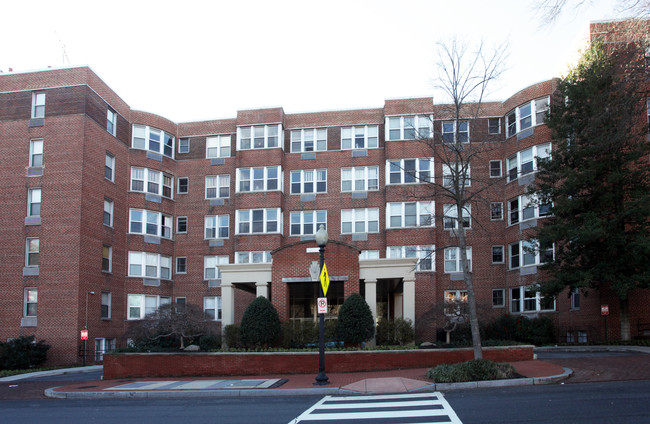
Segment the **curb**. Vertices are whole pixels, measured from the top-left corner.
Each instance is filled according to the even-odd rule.
[[[92,366],[67,368],[65,368],[35,372],[21,374],[5,377],[0,378],[0,382],[11,382],[25,379],[59,375],[77,373],[83,373],[88,372],[99,371],[103,369],[103,365],[96,365]]]

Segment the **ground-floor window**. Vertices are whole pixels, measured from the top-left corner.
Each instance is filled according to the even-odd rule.
[[[511,312],[516,313],[526,312],[549,311],[555,310],[555,298],[552,296],[542,296],[541,293],[531,286],[521,286],[510,289]]]
[[[314,282],[308,282],[304,283],[289,283],[289,290],[290,320],[315,320],[318,318],[316,300],[319,295],[320,283]],[[340,281],[332,281],[329,286],[327,294],[328,304],[328,313],[324,316],[327,318],[335,318],[338,314],[339,309],[344,300],[344,283]]]
[[[95,338],[95,361],[103,361],[103,355],[107,352],[115,349],[116,345],[115,344],[115,338]]]

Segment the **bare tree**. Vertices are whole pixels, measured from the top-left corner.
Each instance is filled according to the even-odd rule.
[[[572,9],[576,13],[581,9],[596,2],[593,0],[539,0],[534,4],[534,9],[542,15],[543,22],[550,24],[556,22],[562,13],[568,9]],[[616,8],[619,14],[627,18],[647,19],[650,15],[650,0],[618,0],[616,3]]]

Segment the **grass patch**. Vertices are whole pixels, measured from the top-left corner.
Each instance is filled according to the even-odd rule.
[[[61,366],[57,367],[50,367],[34,368],[28,369],[6,370],[0,370],[0,378],[23,374],[36,372],[52,370],[75,367],[73,366]]]
[[[455,364],[442,364],[430,369],[427,373],[427,378],[437,383],[448,383],[508,379],[521,377],[516,371],[514,367],[507,363],[499,363],[483,359],[477,359],[461,363]]]

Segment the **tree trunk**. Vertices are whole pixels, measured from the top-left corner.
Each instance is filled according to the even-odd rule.
[[[625,341],[629,341],[631,338],[630,324],[629,315],[629,310],[628,306],[629,306],[628,298],[623,299],[619,299],[620,311],[619,315],[620,323],[620,336],[621,340]]]

